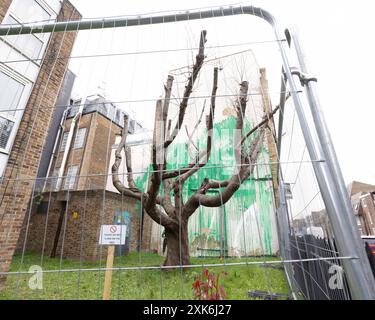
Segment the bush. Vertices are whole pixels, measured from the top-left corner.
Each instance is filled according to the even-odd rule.
[[[224,276],[228,274],[225,272],[218,272],[216,278],[214,272],[210,272],[208,269],[204,269],[200,275],[196,276],[195,280],[192,285],[193,286],[194,298],[197,300],[224,300],[226,297],[226,293],[223,286],[219,285],[220,275],[223,274]]]

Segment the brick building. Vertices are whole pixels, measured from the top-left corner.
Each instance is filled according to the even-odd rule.
[[[353,181],[348,188],[349,193],[355,214],[359,230],[363,236],[375,236],[375,186],[355,181]]]
[[[301,219],[293,219],[293,229],[296,234],[312,234],[321,238],[333,238],[333,233],[330,221],[328,216],[325,210],[318,211],[314,211],[309,215]]]
[[[54,106],[62,84],[67,68],[68,60],[62,58],[70,56],[77,32],[61,32],[53,34],[49,34],[5,36],[0,39],[0,80],[2,91],[0,98],[0,172],[1,179],[0,192],[0,272],[8,271],[30,201],[43,147],[54,110]],[[0,18],[2,24],[18,24],[46,20],[53,21],[76,20],[80,19],[81,15],[69,1],[49,0],[0,0]]]
[[[74,259],[96,260],[106,258],[106,247],[99,245],[100,226],[104,224],[127,224],[127,240],[125,245],[117,249],[117,254],[124,254],[129,251],[144,250],[149,250],[150,217],[142,217],[140,205],[137,201],[123,196],[117,190],[113,188],[111,176],[107,175],[113,163],[112,155],[121,137],[124,112],[100,95],[88,96],[85,101],[79,100],[73,101],[67,112],[63,126],[64,130],[57,139],[56,148],[50,159],[48,178],[39,181],[39,185],[44,187],[36,192],[34,191],[30,215],[24,222],[24,237],[20,237],[17,249],[38,252],[52,256],[61,256]],[[134,120],[130,120],[129,136],[142,127]]]
[[[347,188],[349,196],[350,197],[357,223],[358,228],[362,236],[375,236],[375,186],[368,184],[354,181],[349,184]],[[296,234],[304,234],[309,233],[308,228],[320,228],[322,231],[325,238],[332,238],[333,236],[332,228],[326,211],[325,209],[314,212],[302,219],[293,219],[293,227]]]

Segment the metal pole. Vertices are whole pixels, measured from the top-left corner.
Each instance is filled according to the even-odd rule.
[[[286,101],[286,90],[287,80],[285,76],[284,66],[283,68],[282,66],[281,75],[281,87],[280,91],[279,108],[280,106],[279,115],[278,131],[277,140],[277,149],[279,157],[280,157],[281,153],[283,128],[284,112],[285,105]],[[288,43],[289,49],[290,47],[291,41],[290,34],[288,29],[286,29],[284,33],[285,33],[286,39]],[[280,172],[280,164],[278,164],[278,167],[277,172]]]
[[[358,267],[367,279],[369,290],[375,300],[375,282],[365,250],[364,244],[359,232],[352,207],[335,151],[325,118],[322,111],[317,92],[317,85],[316,81],[307,81],[304,87],[314,122],[316,131],[324,156],[327,165],[330,173],[333,184],[335,198],[333,200],[339,204],[341,208],[337,217],[345,221],[338,230],[342,239],[338,244],[342,247],[342,241],[346,245],[348,250],[358,255],[359,259],[356,264],[363,265]],[[309,71],[305,61],[305,56],[300,42],[298,33],[294,30],[292,34],[293,43],[295,48],[302,73],[308,75]],[[335,237],[338,237],[337,232],[335,232]]]
[[[291,253],[290,238],[290,226],[288,220],[288,210],[287,201],[285,193],[285,187],[282,178],[279,185],[280,203],[279,207],[276,211],[278,230],[279,247],[281,256],[283,261],[292,259]],[[296,286],[296,282],[293,276],[292,264],[284,264],[284,269],[292,294],[293,299],[296,300],[298,299],[297,294],[299,291],[298,286]],[[281,178],[281,173],[279,177]]]
[[[354,256],[359,257],[343,264],[353,298],[361,300],[371,300],[375,299],[375,286],[373,285],[374,279],[370,280],[364,273],[364,267],[365,263],[360,249],[356,244],[357,239],[353,236],[351,222],[341,215],[343,206],[340,193],[338,193],[335,184],[333,173],[326,162],[312,162],[313,167],[327,212],[331,222],[340,255],[344,255],[349,252]],[[313,137],[314,132],[310,127],[306,117],[302,102],[299,95],[296,82],[291,72],[286,49],[283,43],[279,42],[285,71],[289,84],[296,111],[301,127],[301,128],[311,160],[325,159],[325,155],[319,142],[315,145]],[[281,39],[278,29],[275,28],[276,39]]]
[[[225,7],[219,7],[207,10],[202,10],[198,9],[177,13],[140,15],[138,16],[125,16],[110,18],[70,21],[55,22],[35,24],[11,25],[2,25],[0,28],[0,36],[25,34],[36,33],[43,33],[65,31],[72,31],[87,30],[120,27],[126,27],[175,22],[191,20],[196,20],[217,17],[230,16],[244,14],[251,14],[263,18],[268,21],[272,16],[260,8],[249,6],[227,6]]]
[[[288,48],[285,44],[285,40],[278,28],[275,18],[269,13],[263,9],[251,6],[233,6],[201,10],[196,10],[173,14],[140,16],[62,22],[32,25],[10,26],[0,26],[0,36],[36,33],[98,29],[107,28],[136,26],[154,24],[228,16],[246,14],[259,17],[266,21],[272,26],[281,54],[283,66],[289,86],[309,154],[312,160],[324,159],[328,162],[320,162],[312,161],[313,166],[328,214],[330,218],[341,256],[358,256],[358,259],[347,260],[343,263],[353,298],[358,299],[375,299],[375,281],[368,278],[362,251],[358,244],[358,240],[353,231],[352,219],[350,219],[347,210],[347,200],[339,198],[343,195],[342,186],[343,182],[333,150],[326,145],[314,144],[313,133],[306,119],[302,102],[298,93],[296,82],[291,72],[287,52]],[[319,117],[317,125],[322,129],[327,129]],[[325,144],[332,143],[327,138]],[[335,173],[340,173],[338,176],[334,177]],[[342,210],[346,208],[343,215]]]

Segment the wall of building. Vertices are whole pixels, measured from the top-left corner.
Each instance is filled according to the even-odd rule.
[[[375,192],[375,186],[373,185],[368,184],[356,181],[354,181],[350,183],[348,187],[348,192],[350,197],[354,196],[355,194],[362,193]]]
[[[357,181],[354,181],[348,185],[348,193],[350,197],[353,208],[353,214],[355,215],[358,228],[362,236],[366,236],[375,235],[375,200],[374,196],[375,190],[375,186]],[[319,228],[323,231],[324,237],[332,239],[334,237],[330,221],[325,209],[318,211],[314,211],[302,218],[292,220],[294,231],[297,234],[308,234],[307,229],[312,227]]]
[[[121,128],[116,124],[110,121],[105,117],[98,113],[96,113],[95,126],[93,133],[91,145],[87,144],[87,152],[83,161],[83,166],[81,172],[81,176],[94,175],[98,175],[88,178],[88,184],[90,189],[105,189],[107,178],[107,173],[112,164],[110,161],[112,146],[115,142],[115,136],[121,134]],[[83,181],[80,181],[82,186]]]
[[[76,35],[75,31],[66,33],[56,33],[51,36],[46,53],[47,60],[42,63],[39,75],[33,87],[31,94],[24,111],[22,117],[9,158],[0,190],[1,199],[0,210],[0,271],[7,271],[12,260],[13,253],[17,244],[21,229],[33,190],[33,181],[36,177],[40,159],[48,128],[53,113],[53,109],[67,68],[68,60],[59,58],[70,56]],[[57,20],[69,19],[80,19],[80,15],[69,1],[64,1]]]
[[[66,177],[69,166],[78,166],[80,171],[82,166],[83,162],[82,160],[87,149],[88,153],[92,145],[92,138],[95,134],[95,120],[96,114],[89,114],[82,116],[80,120],[77,125],[76,129],[73,136],[71,148],[69,152],[64,173]],[[64,152],[61,147],[63,136],[69,132],[72,122],[73,118],[68,118],[64,124],[64,128],[63,133],[60,137],[57,150],[56,159],[53,161],[52,166],[50,173],[50,177],[57,177],[57,174],[61,166],[63,160]],[[73,148],[76,132],[82,128],[86,128],[86,134],[84,140],[83,146],[80,148]],[[61,187],[64,188],[64,180]],[[78,170],[78,175],[82,175],[82,171],[81,174]],[[77,183],[74,188],[75,190],[77,187]],[[50,181],[52,182],[56,179],[52,179]],[[55,191],[50,189],[48,190]]]
[[[359,214],[361,215],[362,221],[362,229],[365,230],[365,235],[371,235],[375,236],[375,202],[373,194],[369,193],[368,193],[360,197],[360,207]]]
[[[0,21],[3,21],[4,17],[6,14],[12,2],[12,0],[4,0],[0,1]]]
[[[331,224],[328,216],[325,210],[315,211],[311,212],[311,214],[299,219],[293,219],[292,223],[295,234],[300,235],[313,234],[317,236],[317,234],[314,234],[312,230],[318,230],[319,234],[321,232],[324,238],[329,239],[333,239],[333,233]]]
[[[139,247],[139,229],[141,217],[138,203],[134,199],[126,198],[118,194],[106,191],[98,190],[90,190],[88,191],[70,191],[68,195],[69,199],[64,214],[64,218],[57,248],[56,257],[60,257],[72,259],[95,260],[106,259],[107,251],[107,247],[99,245],[100,226],[104,224],[114,224],[115,213],[125,211],[129,213],[131,217],[131,225],[129,239],[129,252],[137,251]],[[29,228],[26,223],[23,228],[22,236],[18,242],[18,252],[27,251],[49,256],[51,252],[55,236],[62,205],[61,200],[66,199],[66,195],[61,192],[43,193],[44,209],[49,205],[48,210],[43,209],[43,206],[34,205],[30,218]],[[144,237],[141,250],[149,250],[149,242],[147,232],[150,228],[150,221],[146,219]]]
[[[68,166],[77,166],[79,167],[74,190],[99,189],[105,189],[107,179],[106,175],[111,164],[111,156],[112,146],[115,142],[115,136],[121,134],[121,127],[110,121],[98,112],[83,114],[78,122],[72,142],[72,146],[69,152],[67,163],[64,173],[65,177],[68,173]],[[56,174],[61,165],[63,159],[64,153],[61,149],[62,134],[60,141],[57,156],[53,162],[50,177]],[[86,128],[86,132],[83,144],[81,148],[73,148],[76,133],[78,129]],[[68,118],[64,125],[64,133],[69,132],[73,118]],[[48,179],[52,182],[54,179]]]

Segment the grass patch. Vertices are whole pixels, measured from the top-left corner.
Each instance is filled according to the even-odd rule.
[[[161,271],[157,270],[127,270],[113,271],[111,299],[126,299],[130,300],[155,299],[173,300],[178,299],[193,299],[192,284],[196,276],[202,272],[203,266],[184,270]],[[102,299],[104,276],[104,271],[76,271],[70,272],[43,273],[43,290],[31,290],[28,285],[31,274],[16,274],[8,275],[5,286],[0,292],[0,299],[47,299],[52,300],[91,299]],[[227,299],[249,299],[247,293],[249,289],[255,289],[268,291],[288,293],[289,290],[283,270],[265,267],[261,265],[242,265],[238,266],[228,266],[208,267],[209,270],[214,272],[227,271],[227,276],[220,278],[227,294]],[[148,253],[131,253],[127,255],[115,258],[114,267],[143,266],[159,266],[165,258],[156,254]],[[105,267],[105,261],[81,262],[73,260],[44,257],[42,266],[43,270],[82,269]],[[28,271],[31,265],[41,265],[41,258],[39,254],[26,253],[21,267],[21,255],[14,256],[10,271]],[[261,258],[230,258],[223,260],[216,258],[191,258],[191,262],[196,265],[222,263],[253,261],[270,261],[278,259],[271,257]]]

